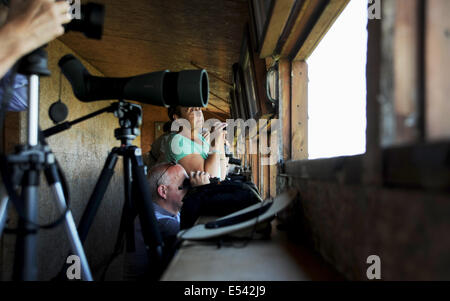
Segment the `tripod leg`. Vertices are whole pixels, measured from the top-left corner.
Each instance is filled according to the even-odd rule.
[[[142,228],[142,231],[145,243],[152,249],[160,263],[162,259],[163,242],[156,220],[149,185],[145,176],[145,171],[141,155],[141,151],[139,148],[135,148],[130,155],[132,163],[135,185],[138,193],[141,197],[135,199],[136,207]]]
[[[9,198],[5,191],[4,192],[3,187],[1,187],[0,198],[0,239],[2,236],[3,230],[6,224],[7,218],[7,213],[9,201]]]
[[[81,266],[82,275],[82,279],[86,281],[93,281],[92,275],[89,266],[81,241],[79,237],[76,229],[76,225],[71,211],[67,211],[65,217],[65,226],[66,232],[70,242],[73,254],[78,256],[80,260]],[[48,182],[52,187],[57,199],[57,204],[59,209],[61,213],[65,212],[67,208],[63,190],[59,177],[57,169],[56,164],[51,164],[45,173]]]
[[[100,176],[97,182],[93,192],[91,196],[81,219],[78,227],[78,231],[81,241],[83,242],[86,240],[88,232],[92,224],[101,202],[111,179],[114,173],[114,169],[118,159],[118,155],[113,148],[113,150],[108,156],[106,160]]]
[[[89,231],[104,195],[111,179],[114,173],[114,169],[118,159],[117,149],[113,149],[106,159],[104,166],[92,194],[84,211],[78,227],[78,233],[81,243],[84,243],[87,237]],[[64,264],[60,272],[55,278],[56,279],[64,277],[64,271],[67,264]]]
[[[115,258],[121,254],[123,250],[125,234],[127,237],[127,246],[126,248],[127,252],[135,252],[134,235],[134,218],[135,216],[131,201],[132,199],[132,187],[133,183],[132,178],[132,166],[130,161],[125,152],[123,159],[124,171],[124,190],[125,198],[118,232],[116,241],[112,255],[111,255],[101,277],[101,281],[104,281],[109,267]]]
[[[28,222],[36,223],[37,221],[38,203],[39,177],[39,172],[35,170],[32,170],[27,172],[25,176],[26,182],[23,189],[25,215],[26,221],[20,217],[18,227],[19,231],[16,242],[16,247],[13,280],[34,281],[37,279],[37,266],[36,253],[37,231],[36,226]]]

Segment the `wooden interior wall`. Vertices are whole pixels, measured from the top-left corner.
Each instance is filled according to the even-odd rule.
[[[141,136],[141,147],[144,155],[151,150],[151,146],[155,139],[155,122],[165,122],[169,121],[169,119],[166,108],[157,106],[149,105],[143,105],[143,120]]]

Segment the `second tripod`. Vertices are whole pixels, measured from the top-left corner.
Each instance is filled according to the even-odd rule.
[[[124,202],[118,237],[113,255],[117,254],[123,247],[125,235],[127,235],[127,251],[134,251],[134,220],[137,214],[142,226],[142,232],[145,244],[149,247],[150,256],[153,263],[160,264],[162,260],[163,242],[157,225],[150,191],[146,177],[146,171],[143,162],[141,149],[132,145],[132,141],[139,135],[139,127],[142,122],[142,108],[138,105],[121,101],[72,122],[67,122],[45,131],[44,136],[49,136],[60,132],[71,127],[72,125],[106,112],[114,113],[119,120],[120,128],[114,129],[115,138],[121,142],[121,147],[113,147],[106,160],[104,166],[78,226],[78,231],[81,241],[85,241],[112,177],[119,157],[123,157]],[[154,266],[156,273],[160,266]]]

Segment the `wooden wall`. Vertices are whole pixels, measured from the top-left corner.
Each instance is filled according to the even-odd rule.
[[[382,20],[370,20],[368,27],[369,32],[367,74],[367,137],[366,155],[307,161],[286,160],[280,167],[277,184],[280,191],[289,187],[298,187],[299,196],[294,205],[282,218],[288,223],[294,237],[305,240],[349,280],[367,280],[366,272],[369,265],[366,261],[369,255],[378,255],[381,260],[381,276],[383,280],[450,280],[450,241],[445,234],[450,230],[449,215],[450,166],[447,158],[450,152],[448,115],[450,108],[442,103],[449,85],[444,80],[449,65],[447,52],[449,43],[447,15],[450,11],[447,0],[412,1],[394,0],[383,0]],[[288,133],[295,130],[292,120],[286,123],[286,128],[293,127],[282,137],[289,137]],[[284,145],[285,158],[292,158],[288,146]]]

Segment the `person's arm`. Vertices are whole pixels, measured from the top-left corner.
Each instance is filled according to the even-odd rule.
[[[204,170],[215,177],[219,177],[221,172],[221,168],[220,163],[221,165],[220,157],[221,156],[216,153],[210,153],[207,158],[204,162]],[[211,133],[208,131],[202,134],[203,137],[208,146],[210,146],[210,139]]]
[[[212,136],[210,137],[211,141],[208,158],[205,161],[205,171],[208,171],[213,177],[217,177],[222,179],[222,168],[223,170],[221,158],[225,157],[225,147],[224,149],[225,141],[225,132],[224,130],[228,124],[224,123],[216,123],[214,126],[214,131]]]
[[[213,177],[221,178],[221,165],[220,156],[224,154],[224,144],[222,138],[218,138],[214,145],[209,146],[209,153],[207,158],[205,159],[199,154],[196,153],[187,155],[178,160],[178,163],[182,165],[188,174],[193,171],[204,171],[208,173]]]
[[[221,180],[225,180],[226,176],[227,176],[228,168],[228,158],[224,155],[220,157],[220,162]]]
[[[17,38],[14,34],[14,29],[10,26],[7,25],[0,28],[0,40],[2,43],[2,47],[0,47],[0,78],[2,78],[15,63],[21,56],[22,51],[20,50],[21,46],[20,47],[21,40],[17,39]]]
[[[191,172],[202,171],[209,173],[213,177],[220,177],[219,170],[220,172],[220,158],[218,154],[210,154],[206,160],[199,154],[191,154],[184,157],[177,162],[183,167],[189,175]]]
[[[205,166],[205,171],[212,175],[214,177],[218,177],[220,178],[221,169],[220,166],[220,154],[218,153],[211,153],[205,161],[204,168]]]
[[[226,177],[228,172],[228,164],[229,160],[226,156],[226,154],[229,150],[230,148],[230,144],[227,139],[227,132],[225,131],[223,132],[224,142],[224,152],[220,157],[220,162],[221,180],[225,180]],[[225,148],[225,146],[228,150],[226,152]]]
[[[56,2],[53,0],[12,0],[10,4],[7,20],[5,25],[0,28],[0,40],[2,44],[0,48],[0,78],[4,76],[9,69],[13,66],[18,59],[34,50],[44,45],[64,33],[64,29],[62,25],[72,21],[69,11],[70,7],[66,1]]]

